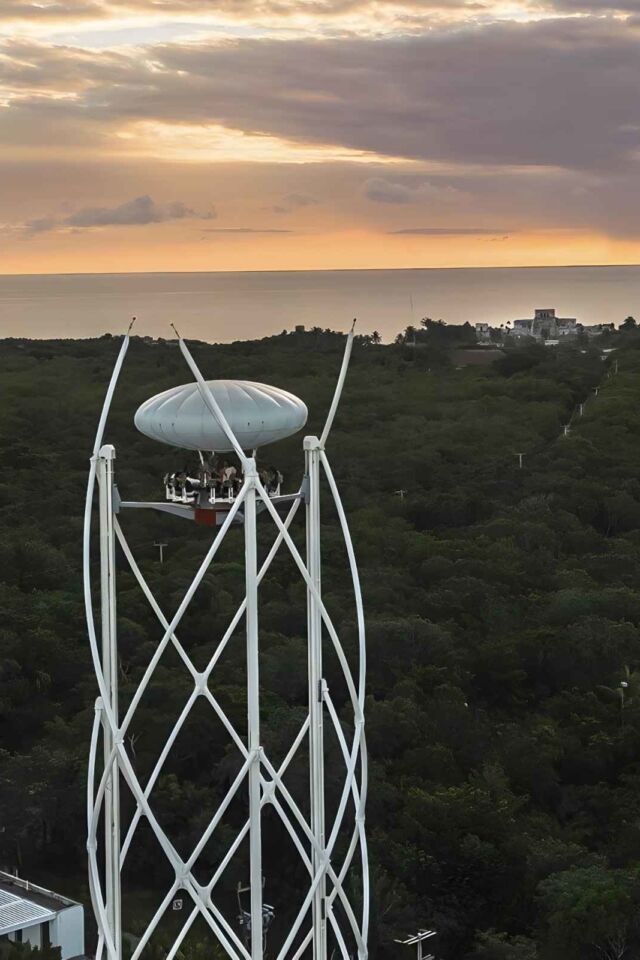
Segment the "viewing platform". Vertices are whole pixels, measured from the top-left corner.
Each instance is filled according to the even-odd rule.
[[[295,434],[305,425],[308,414],[306,405],[291,393],[262,383],[236,380],[213,380],[206,383],[206,395],[193,383],[178,386],[151,397],[138,408],[134,420],[136,426],[145,436],[184,450],[197,452],[199,463],[166,474],[163,479],[165,500],[158,502],[117,501],[116,509],[143,508],[169,513],[208,526],[219,526],[240,495],[244,481],[241,470],[231,459],[223,459],[221,455],[233,455],[238,463],[240,454],[247,450],[254,461],[259,448]],[[295,494],[282,495],[283,475],[276,467],[258,465],[257,476],[269,497],[276,504],[287,504],[304,495],[304,487]],[[237,450],[231,443],[223,419],[241,445]],[[240,508],[233,522],[242,522],[243,513]],[[264,504],[258,504],[259,511],[264,510]]]

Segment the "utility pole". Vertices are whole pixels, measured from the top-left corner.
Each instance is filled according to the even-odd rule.
[[[159,560],[160,564],[163,564],[163,552],[164,548],[169,545],[165,542],[154,541],[154,546],[159,547]]]
[[[621,709],[620,720],[621,726],[624,725],[625,694],[625,692],[630,684],[626,681],[621,681],[619,685],[620,695],[620,703]]]
[[[423,943],[428,939],[436,935],[437,932],[433,930],[420,930],[414,935],[410,936],[404,940],[395,940],[395,942],[404,945],[416,945],[417,951],[417,960],[435,960],[434,954],[423,954]]]
[[[523,459],[524,453],[517,453],[516,456],[518,457],[519,461],[519,468],[522,469],[523,467]]]

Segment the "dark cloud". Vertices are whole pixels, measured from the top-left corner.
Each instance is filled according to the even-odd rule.
[[[333,208],[341,217],[386,231],[398,227],[393,218],[415,204],[415,217],[403,216],[405,230],[414,222],[447,223],[441,211],[419,210],[419,205],[459,197],[469,204],[457,222],[506,224],[501,230],[512,232],[512,227],[598,229],[626,237],[640,234],[640,193],[637,189],[640,136],[640,52],[637,26],[627,20],[592,17],[522,23],[497,23],[480,28],[441,30],[422,36],[395,38],[260,39],[162,44],[130,52],[94,52],[27,41],[5,42],[2,79],[17,94],[0,113],[0,134],[6,155],[25,149],[51,157],[80,145],[85,153],[115,158],[138,121],[221,125],[255,135],[266,134],[305,144],[324,144],[376,154],[420,161],[415,170],[447,170],[446,177],[423,172],[410,177],[402,165],[352,166],[354,182],[336,198],[333,179],[321,180],[325,164],[290,165],[259,192],[247,174],[247,196],[258,210],[298,211],[311,198],[321,201],[317,216]],[[70,228],[72,216],[124,217],[126,222],[157,222],[155,207],[121,211],[125,204],[95,208],[83,194],[80,211],[56,222]],[[143,181],[131,187],[116,186],[108,198],[141,194],[168,195],[166,186]],[[207,192],[175,192],[193,204]],[[24,208],[35,215],[54,206],[30,203]],[[160,208],[160,219],[178,219],[179,206],[170,217],[167,206]],[[163,166],[150,158],[150,169]],[[46,216],[29,222],[47,224]]]
[[[72,214],[63,221],[66,225],[84,228],[98,226],[123,225],[141,225],[188,218],[212,219],[216,214],[212,211],[203,216],[180,202],[174,202],[164,206],[159,206],[149,195],[144,195],[112,208],[104,207],[91,207],[82,209]]]
[[[413,175],[406,175],[399,179],[391,180],[381,177],[368,178],[362,185],[362,193],[366,199],[376,203],[391,205],[428,205],[430,209],[448,210],[469,200],[465,193],[448,182],[447,178],[435,176],[429,180]]]
[[[260,228],[240,227],[235,228],[208,228],[204,230],[205,233],[216,234],[289,234],[293,231],[285,229],[272,229],[268,228],[264,229]]]
[[[303,0],[216,0],[111,0],[111,9],[145,11],[152,10],[156,13],[177,14],[189,12],[212,13],[259,23],[263,20],[288,20],[302,16],[320,21],[329,20],[353,14],[367,14],[374,18],[386,13],[396,14],[407,20],[412,16],[454,8],[467,8],[471,11],[484,8],[485,4],[474,0]]]
[[[316,198],[306,194],[291,193],[284,196],[280,202],[271,209],[278,214],[286,214],[302,208],[317,205],[318,201]]]
[[[261,19],[286,20],[303,15],[321,22],[356,14],[371,18],[372,23],[381,26],[381,17],[397,18],[398,26],[410,29],[433,27],[433,13],[465,15],[471,21],[481,15],[492,17],[492,0],[305,0],[304,5],[298,0],[210,0],[116,0],[110,5],[113,10],[171,14],[190,13],[215,13],[244,20],[249,19],[259,23]],[[601,15],[623,12],[631,13],[640,12],[640,0],[527,0],[522,0],[522,7],[531,9],[531,13],[552,12],[586,13]],[[28,7],[36,5],[23,4]]]
[[[132,57],[112,51],[90,51],[78,48],[25,39],[16,39],[0,43],[0,85],[24,96],[31,91],[35,105],[39,96],[48,97],[51,92],[59,94],[72,94],[76,97],[91,100],[94,93],[104,85],[125,84],[135,79]],[[73,106],[72,100],[69,104],[60,103],[60,108]],[[52,109],[57,105],[55,101],[48,104]]]
[[[33,3],[26,0],[0,0],[0,21],[23,20],[62,20],[101,16],[107,15],[104,4],[87,0],[69,0],[69,2],[46,2]]]
[[[369,199],[375,202],[393,204],[407,204],[412,202],[415,198],[415,190],[404,184],[391,182],[382,178],[370,178],[363,184],[363,194]]]
[[[477,227],[421,227],[419,228],[410,228],[388,231],[390,235],[434,236],[441,236],[454,235],[458,236],[469,235],[486,235],[493,236],[505,234],[505,227],[492,229]]]
[[[27,221],[24,225],[26,232],[30,234],[36,234],[51,231],[57,226],[58,221],[51,217],[44,217],[42,218],[38,218]]]
[[[637,35],[620,22],[562,20],[521,24],[501,24],[474,30],[461,30],[405,39],[312,41],[249,41],[213,47],[209,45],[165,46],[154,51],[162,69],[152,88],[139,89],[128,101],[131,113],[155,113],[166,118],[209,119],[234,127],[305,141],[333,144],[399,157],[484,164],[553,165],[575,168],[617,165],[631,159],[640,144],[637,91],[640,86],[640,61]],[[163,84],[163,70],[172,73],[171,83]]]
[[[24,226],[27,233],[34,234],[53,230],[62,227],[69,227],[86,229],[94,227],[146,225],[174,220],[192,219],[210,220],[216,217],[216,211],[212,209],[206,213],[199,213],[179,201],[160,206],[147,194],[113,207],[84,207],[62,219],[47,217],[27,221]]]
[[[466,10],[471,14],[484,9],[486,5],[482,0],[307,0],[303,3],[298,0],[58,0],[44,0],[36,3],[29,0],[0,0],[0,21],[62,22],[89,18],[94,19],[125,18],[129,16],[152,15],[165,18],[184,15],[223,18],[245,22],[288,21],[301,18],[329,22],[354,14],[365,15],[379,21],[380,14],[399,18],[405,26],[417,23],[435,11]]]
[[[453,163],[561,166],[574,169],[615,168],[634,161],[640,142],[637,92],[640,87],[640,58],[637,33],[623,21],[570,19],[529,23],[510,23],[397,39],[266,40],[156,45],[149,56],[95,56],[89,64],[84,52],[58,50],[43,60],[40,50],[34,51],[35,76],[50,85],[76,83],[77,98],[53,102],[27,97],[5,112],[32,110],[32,115],[72,116],[79,125],[89,122],[118,126],[140,119],[196,124],[213,123],[244,131],[274,135],[299,142],[329,144],[396,157]],[[18,61],[5,66],[5,72],[26,83],[24,44]],[[83,80],[72,80],[79,70]]]
[[[551,0],[551,7],[557,11],[571,13],[583,13],[601,15],[616,13],[632,13],[640,11],[640,0]]]
[[[58,0],[44,0],[36,3],[29,0],[0,0],[0,22],[71,22],[83,19],[109,20],[134,16],[178,17],[187,14],[205,19],[209,16],[259,24],[271,21],[287,22],[302,17],[310,21],[317,20],[319,24],[337,22],[346,16],[359,15],[380,28],[385,16],[405,32],[434,27],[434,13],[444,23],[448,15],[463,16],[471,22],[480,15],[491,16],[491,0],[307,0],[303,3],[298,0]],[[631,13],[640,12],[640,0],[527,0],[522,0],[524,8],[529,6],[534,13],[555,11],[586,14]]]

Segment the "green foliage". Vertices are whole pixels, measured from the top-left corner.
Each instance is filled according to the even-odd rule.
[[[454,370],[447,357],[470,331],[427,321],[391,347],[360,337],[330,445],[331,463],[345,500],[362,579],[368,627],[367,739],[371,756],[368,822],[373,883],[371,950],[373,958],[398,956],[392,939],[426,924],[440,932],[432,951],[445,960],[547,960],[612,956],[615,947],[637,952],[637,872],[640,866],[640,598],[640,337],[632,328],[617,337],[618,375],[591,344],[516,347],[491,368]],[[94,427],[119,343],[103,338],[91,341],[4,341],[1,356],[0,449],[5,467],[0,488],[0,861],[64,889],[85,883],[84,809],[86,755],[96,693],[85,634],[80,562],[83,498]],[[264,743],[279,763],[300,728],[306,704],[305,594],[291,560],[281,551],[262,585],[260,613]],[[152,805],[181,853],[188,855],[241,764],[225,729],[200,697],[152,791]],[[307,433],[320,432],[345,344],[341,334],[315,330],[229,345],[194,345],[195,357],[207,375],[273,382],[301,396],[311,409]],[[133,411],[146,397],[190,378],[174,344],[133,340],[112,411],[107,440],[116,443],[118,488],[127,500],[161,497],[161,476],[176,463],[171,449],[149,441],[133,430]],[[210,538],[210,531],[159,515],[134,511],[121,522],[163,611],[175,611]],[[232,535],[195,597],[178,635],[198,668],[203,670],[243,595],[242,542]],[[127,736],[127,750],[144,783],[193,687],[175,652],[167,651]],[[119,554],[120,697],[125,710],[163,632]],[[144,822],[126,864],[125,927],[138,936],[173,880]],[[308,879],[276,817],[265,828],[266,899],[277,908],[270,942],[277,943]],[[349,653],[358,641],[343,545],[328,498],[323,505],[323,595]],[[212,674],[212,691],[241,733],[247,718],[241,626]],[[245,815],[240,801],[232,805],[197,862],[202,882],[209,880]],[[283,470],[288,491],[300,481],[299,436],[264,452]],[[216,889],[222,908],[233,923],[236,883],[247,879],[244,847]],[[327,738],[328,808],[335,809],[340,788],[339,744]],[[326,675],[339,716],[348,717],[347,696],[335,658],[327,656]],[[287,772],[287,786],[304,810],[307,803],[304,751]],[[211,954],[211,938],[205,928],[184,944],[184,960]],[[149,953],[159,957],[184,915],[169,913]],[[274,541],[270,526],[260,523],[261,557]],[[162,567],[153,541],[168,543]],[[349,840],[341,836],[336,861]]]
[[[478,934],[476,947],[470,956],[475,960],[538,960],[538,951],[535,942],[527,937],[519,936],[511,937],[504,933],[499,933],[493,930]]]
[[[604,956],[609,960],[616,960],[640,948],[638,912],[640,904],[640,873],[636,870],[614,870],[598,865],[585,868],[576,868],[555,874],[540,884],[539,891],[546,923],[547,956],[580,960],[586,957]]]
[[[50,945],[46,945],[41,948],[33,947],[27,943],[22,943],[12,942],[8,940],[2,940],[0,943],[0,960],[60,960],[61,956],[61,951],[60,947],[54,947]]]

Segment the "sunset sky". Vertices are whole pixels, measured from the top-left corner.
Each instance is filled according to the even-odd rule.
[[[640,262],[640,0],[308,0],[0,0],[0,273],[298,269]]]

